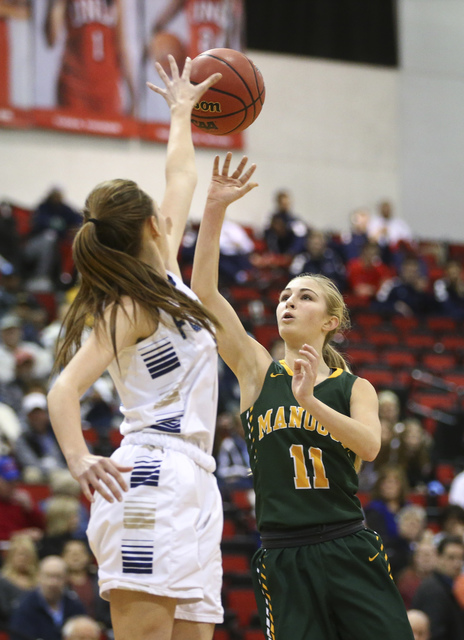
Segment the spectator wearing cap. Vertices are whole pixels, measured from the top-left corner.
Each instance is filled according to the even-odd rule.
[[[39,509],[35,506],[29,494],[25,491],[18,488],[17,483],[20,477],[20,472],[13,457],[9,456],[0,456],[0,541],[8,541],[13,533],[20,531],[25,531],[31,535],[36,539],[40,538],[44,525],[44,519],[42,514]]]
[[[65,462],[57,443],[50,425],[46,396],[41,392],[31,392],[23,398],[23,412],[26,422],[26,431],[21,434],[16,443],[15,454],[23,472],[23,479],[28,482],[47,482],[54,470],[66,468]]]
[[[36,385],[36,381],[34,374],[35,359],[31,352],[19,348],[15,353],[15,378],[8,382],[0,382],[0,401],[12,408],[14,412],[18,415],[21,421],[23,429],[26,427],[22,418],[22,405],[24,396],[32,390]]]
[[[16,354],[21,351],[30,353],[34,359],[33,376],[37,379],[44,379],[50,374],[53,364],[53,357],[48,351],[37,344],[33,342],[26,341],[22,339],[22,321],[18,316],[10,314],[3,317],[0,321],[0,382],[10,382],[15,379],[16,361]]]

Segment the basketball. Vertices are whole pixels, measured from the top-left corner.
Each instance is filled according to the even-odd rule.
[[[201,53],[192,61],[191,80],[192,84],[198,84],[214,73],[218,72],[222,74],[222,78],[209,89],[205,93],[192,111],[192,124],[203,131],[216,135],[223,135],[237,133],[243,131],[253,123],[261,112],[265,97],[265,90],[264,81],[261,73],[251,60],[241,52],[232,49],[222,48],[216,48]]]

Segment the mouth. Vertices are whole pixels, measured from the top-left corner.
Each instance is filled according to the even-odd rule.
[[[294,317],[290,312],[286,312],[282,315],[282,319],[283,321],[288,320],[293,320],[294,318]]]

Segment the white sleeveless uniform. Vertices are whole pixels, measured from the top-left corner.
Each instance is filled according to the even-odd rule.
[[[222,503],[214,474],[215,464],[212,452],[217,406],[217,349],[215,341],[209,332],[195,325],[177,321],[161,311],[162,321],[153,335],[119,353],[108,369],[120,396],[123,419],[120,432],[125,436],[120,447],[112,454],[112,459],[134,469],[125,475],[130,489],[124,493],[123,502],[109,503],[96,492],[88,530],[89,541],[98,563],[100,591],[103,598],[108,599],[110,590],[115,588],[136,590],[178,599],[175,618],[200,622],[220,623],[224,619],[221,598],[222,571],[220,549],[223,521]],[[171,273],[169,277],[176,287],[190,297],[195,295]]]

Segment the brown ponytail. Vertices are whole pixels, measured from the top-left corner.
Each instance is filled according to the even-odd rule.
[[[112,304],[108,325],[116,358],[116,317],[119,307],[124,310],[121,302],[122,296],[128,296],[157,322],[161,321],[160,310],[179,320],[191,322],[214,334],[214,327],[219,326],[216,318],[199,303],[177,290],[175,286],[161,276],[148,264],[138,258],[141,251],[144,224],[147,219],[156,215],[153,200],[132,181],[119,179],[101,183],[88,196],[83,213],[83,224],[76,236],[73,245],[73,258],[80,277],[80,288],[63,322],[62,331],[64,338],[55,361],[55,371],[67,364],[81,344],[82,334],[88,321],[92,319],[96,331],[105,322],[104,312]]]

